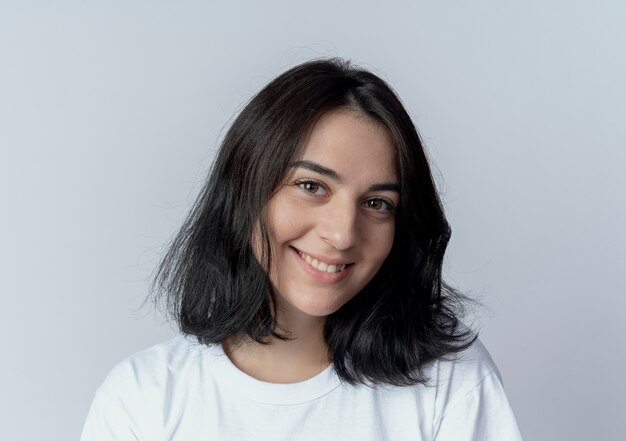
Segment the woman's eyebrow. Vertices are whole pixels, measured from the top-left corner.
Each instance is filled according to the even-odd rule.
[[[335,171],[331,169],[314,162],[306,160],[301,160],[290,163],[290,167],[298,168],[298,167],[307,169],[320,174],[328,177],[339,183],[343,181],[342,177]]]
[[[300,161],[295,161],[289,164],[290,167],[298,168],[298,167],[306,169],[320,174],[326,176],[339,183],[343,182],[343,179],[340,174],[333,170],[312,161],[304,160],[298,160]],[[370,186],[368,191],[392,191],[400,193],[400,188],[398,183],[378,183]]]
[[[368,191],[391,191],[395,192],[400,193],[400,188],[399,184],[393,183],[380,183],[378,184],[373,184],[373,185],[369,187]]]

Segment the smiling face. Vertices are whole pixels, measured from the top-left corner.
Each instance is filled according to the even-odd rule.
[[[392,247],[395,229],[395,211],[400,199],[394,147],[388,130],[381,124],[357,112],[346,109],[339,109],[324,114],[315,125],[305,146],[302,158],[294,162],[289,180],[273,195],[267,206],[267,223],[272,249],[270,277],[277,294],[279,316],[287,317],[286,322],[307,317],[324,317],[336,311],[364,288],[377,272],[387,257]]]

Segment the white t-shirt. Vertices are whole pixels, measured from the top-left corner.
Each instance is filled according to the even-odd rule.
[[[276,384],[259,381],[238,369],[225,354],[221,345],[202,346],[190,337],[180,336],[133,355],[116,366],[97,391],[84,426],[81,441],[139,440],[143,441],[248,440],[262,441],[355,440],[362,441],[403,440],[470,441],[517,441],[522,439],[514,416],[504,391],[498,370],[484,346],[478,341],[461,354],[457,361],[436,361],[428,369],[432,384],[406,387],[381,386],[374,388],[363,386],[351,386],[341,382],[330,366],[319,374],[303,382],[288,384]]]

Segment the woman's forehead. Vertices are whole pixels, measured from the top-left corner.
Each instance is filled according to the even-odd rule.
[[[387,128],[379,122],[359,112],[347,109],[339,109],[326,113],[317,121],[304,145],[301,154],[301,160],[316,164],[335,171],[341,176],[351,177],[364,175],[378,179],[397,179],[396,154],[391,136]]]

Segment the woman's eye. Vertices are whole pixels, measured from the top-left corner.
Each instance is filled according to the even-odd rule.
[[[372,199],[365,202],[366,207],[372,209],[376,211],[390,211],[390,212],[394,211],[394,208],[392,204],[382,199]]]
[[[318,196],[323,194],[324,192],[324,187],[320,183],[313,181],[300,181],[296,183],[296,184],[305,191],[310,194]]]

